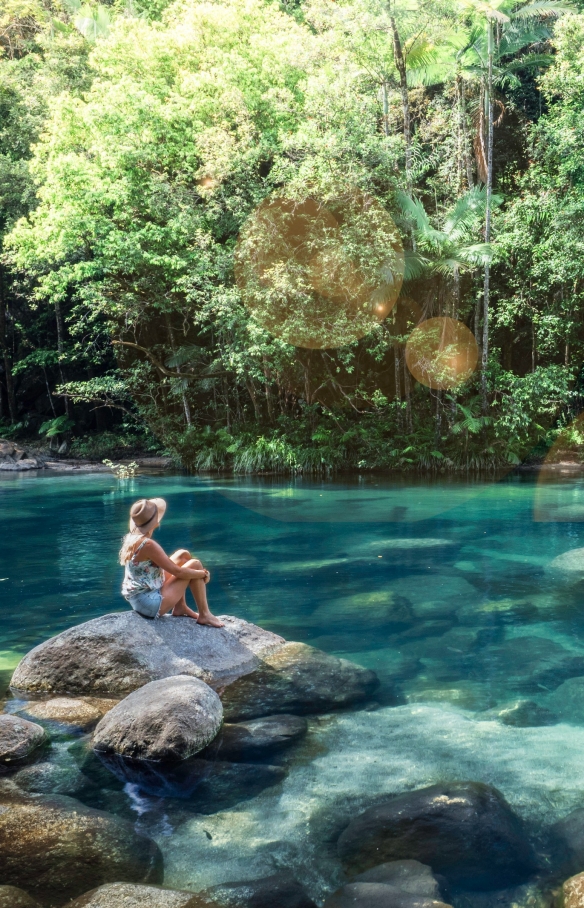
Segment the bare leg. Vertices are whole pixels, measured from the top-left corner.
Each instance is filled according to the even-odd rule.
[[[198,618],[198,614],[189,609],[187,605],[185,596],[186,590],[182,597],[175,605],[172,610],[173,616],[190,616],[188,617]],[[173,575],[165,571],[164,573],[165,577],[165,583],[175,579]],[[166,613],[163,610],[161,614]]]
[[[201,578],[200,580],[190,580],[189,587],[194,598],[199,612],[197,620],[199,624],[215,627],[221,627],[225,625],[211,613],[208,605],[206,593],[206,582]],[[184,566],[200,571],[203,567],[199,560],[193,559]]]
[[[166,580],[160,591],[163,597],[159,614],[162,615],[172,611],[174,616],[187,616],[197,620],[199,616],[186,605],[185,594],[186,589],[189,583],[188,579],[180,579],[170,575],[171,579]]]

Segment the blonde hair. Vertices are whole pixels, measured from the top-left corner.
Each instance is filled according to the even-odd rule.
[[[134,555],[139,543],[147,538],[143,533],[137,532],[129,532],[123,537],[122,544],[119,554],[119,562],[123,567],[129,562]]]

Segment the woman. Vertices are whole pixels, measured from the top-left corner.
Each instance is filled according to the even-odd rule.
[[[210,579],[210,574],[197,559],[192,559],[179,566],[168,557],[160,545],[152,539],[152,534],[159,525],[166,509],[166,502],[161,498],[139,500],[130,509],[130,531],[124,538],[120,554],[120,563],[126,568],[121,592],[133,609],[143,616],[149,618],[158,618],[170,612],[175,616],[187,616],[196,620],[198,624],[220,627],[225,626],[209,610],[206,595],[206,585]],[[191,591],[198,608],[198,614],[186,605],[185,594],[188,587]]]

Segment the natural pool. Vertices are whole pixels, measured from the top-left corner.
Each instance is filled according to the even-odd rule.
[[[39,477],[10,475],[0,481],[0,589],[3,607],[0,628],[0,677],[4,689],[20,656],[33,646],[69,626],[125,606],[118,593],[121,571],[115,561],[130,502],[142,496],[166,497],[169,508],[157,537],[167,550],[187,546],[212,570],[211,605],[216,614],[229,613],[375,670],[382,681],[376,700],[362,709],[315,717],[306,740],[279,759],[288,772],[282,781],[236,803],[214,806],[147,796],[134,785],[92,796],[92,803],[131,818],[160,844],[165,859],[165,886],[196,890],[221,882],[264,877],[281,868],[290,868],[318,902],[341,881],[334,840],[349,818],[380,794],[396,794],[440,781],[473,780],[496,786],[529,826],[535,839],[552,823],[584,804],[584,563],[553,560],[583,544],[584,480],[561,475],[543,484],[532,477],[508,477],[498,482],[367,478],[336,482],[148,476],[120,484],[110,475]],[[71,761],[69,740],[55,741],[48,759]],[[507,903],[534,899],[529,889],[509,894]]]

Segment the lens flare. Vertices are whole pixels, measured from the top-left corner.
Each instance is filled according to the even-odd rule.
[[[403,248],[397,229],[390,216],[378,202],[366,194],[353,190],[322,202],[315,198],[297,200],[278,195],[271,196],[259,205],[241,230],[235,253],[235,276],[245,304],[257,322],[272,334],[293,345],[311,349],[335,348],[348,344],[364,336],[385,319],[393,307],[401,288],[404,270]]]
[[[453,390],[468,380],[475,370],[478,362],[478,348],[473,334],[463,323],[448,317],[440,317],[427,320],[413,330],[406,344],[406,361],[409,371],[418,382],[433,389]]]

